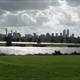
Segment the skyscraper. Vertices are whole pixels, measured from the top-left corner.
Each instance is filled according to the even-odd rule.
[[[61,32],[60,35],[61,38],[63,36]]]
[[[63,33],[63,37],[66,37],[66,30],[64,28]]]
[[[74,34],[73,34],[70,36],[74,38]]]
[[[67,33],[66,36],[69,37],[69,29],[67,29]]]

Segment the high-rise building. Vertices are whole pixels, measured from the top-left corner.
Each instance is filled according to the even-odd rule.
[[[58,33],[56,33],[56,37],[58,37]]]
[[[61,32],[60,34],[60,37],[63,36]]]
[[[71,37],[74,37],[74,34],[72,34]]]
[[[38,38],[38,35],[35,33],[33,33],[33,37],[32,40],[33,42],[37,42]]]
[[[66,30],[64,28],[63,33],[63,37],[66,37]]]
[[[54,37],[54,33],[52,33],[52,37]]]
[[[67,33],[66,36],[69,37],[69,29],[67,29]]]

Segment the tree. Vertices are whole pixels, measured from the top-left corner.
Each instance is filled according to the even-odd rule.
[[[6,35],[6,46],[12,46],[12,35],[10,34],[9,33],[7,37]]]
[[[39,37],[37,41],[38,44],[42,43],[41,42],[41,38]]]

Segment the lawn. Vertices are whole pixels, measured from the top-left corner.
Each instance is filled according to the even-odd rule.
[[[78,56],[72,55],[63,55],[59,56],[0,56],[0,80],[80,80],[80,56],[76,55]]]

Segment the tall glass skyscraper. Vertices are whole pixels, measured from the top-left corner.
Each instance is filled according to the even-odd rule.
[[[63,37],[69,37],[69,29],[65,30],[64,28],[63,33]]]
[[[64,28],[63,33],[63,37],[66,37],[66,30]]]

